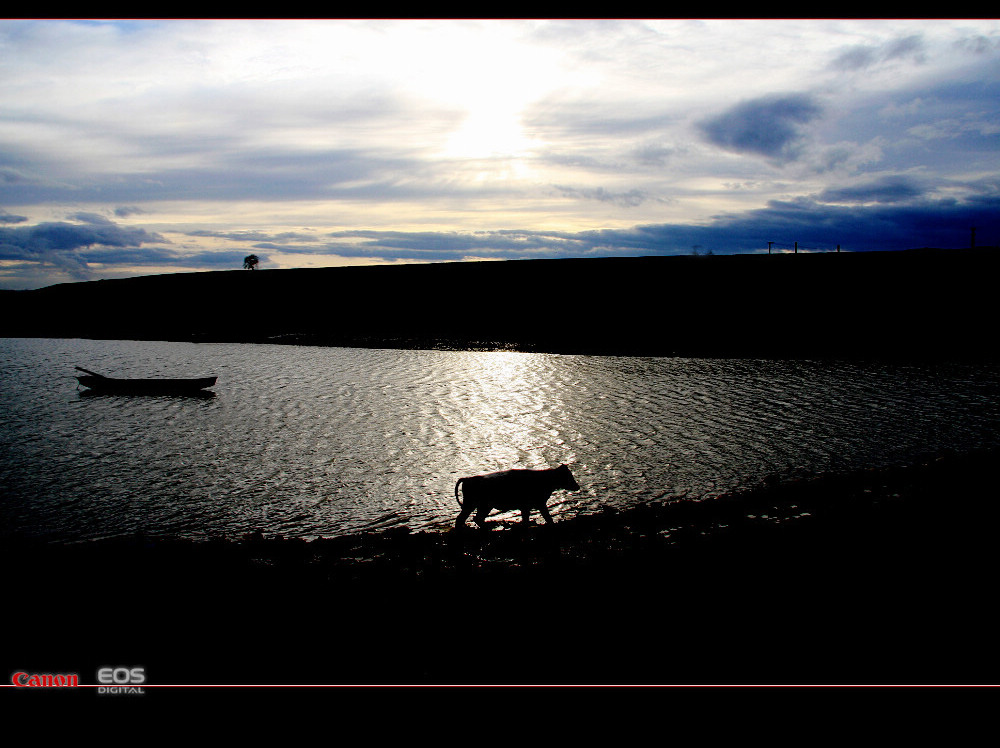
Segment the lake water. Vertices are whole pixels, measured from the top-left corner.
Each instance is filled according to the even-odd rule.
[[[765,479],[904,463],[921,454],[1000,444],[1000,366],[993,364],[932,364],[604,357],[495,352],[459,352],[59,339],[0,339],[0,535],[60,540],[94,539],[138,532],[194,538],[237,537],[251,531],[309,538],[404,526],[413,530],[449,528],[458,514],[453,487],[459,477],[504,469],[570,465],[582,491],[555,494],[549,504],[556,521],[584,513],[654,501],[709,498]],[[75,383],[75,364],[113,376],[219,376],[213,397],[88,395]]]

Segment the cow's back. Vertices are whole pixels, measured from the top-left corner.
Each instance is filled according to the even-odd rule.
[[[466,478],[463,482],[463,490],[466,500],[481,504],[487,504],[502,510],[536,506],[545,503],[553,491],[552,483],[546,471],[515,469]]]
[[[463,495],[466,501],[480,502],[493,496],[508,491],[516,485],[517,479],[511,477],[511,474],[518,471],[507,470],[491,473],[468,477],[461,479]]]

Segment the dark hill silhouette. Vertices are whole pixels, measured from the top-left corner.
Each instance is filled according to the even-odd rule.
[[[807,357],[997,357],[995,287],[1000,253],[995,247],[963,250],[765,255],[732,255],[536,260],[170,274],[58,285],[31,291],[10,291],[0,294],[0,335],[231,342],[259,342],[378,347],[503,349],[619,355]]]

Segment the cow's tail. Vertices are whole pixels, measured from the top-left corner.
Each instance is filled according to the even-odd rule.
[[[466,479],[460,478],[455,485],[455,496],[456,500],[460,507],[463,506],[462,502],[459,497],[459,485]]]

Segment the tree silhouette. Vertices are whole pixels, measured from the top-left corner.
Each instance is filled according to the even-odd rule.
[[[251,254],[244,259],[244,269],[252,270],[256,269],[259,262],[259,258],[255,255]]]

